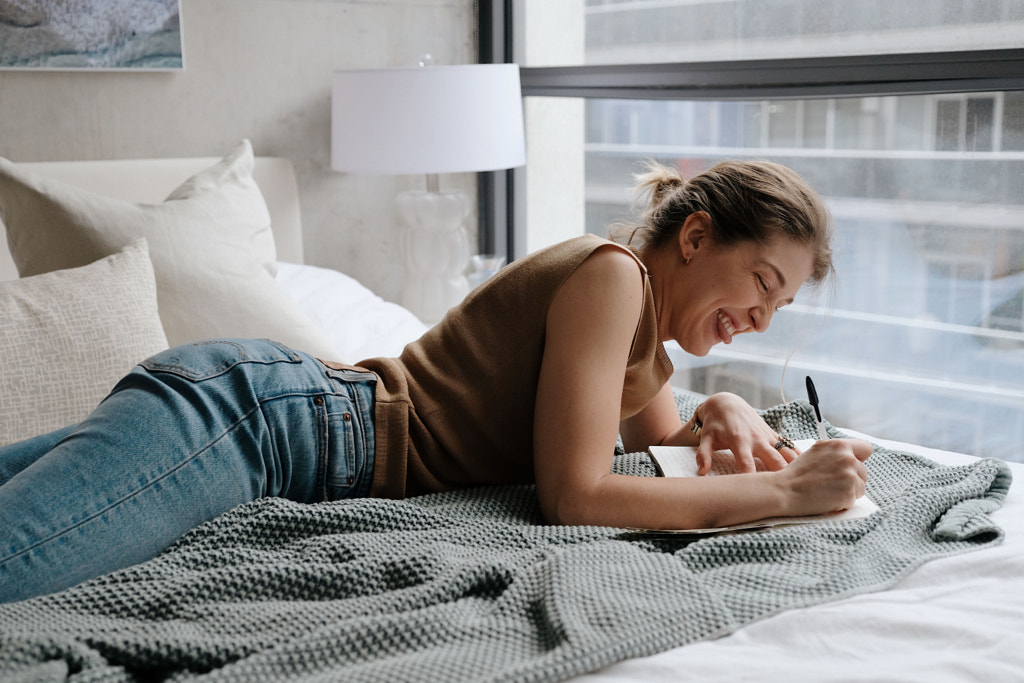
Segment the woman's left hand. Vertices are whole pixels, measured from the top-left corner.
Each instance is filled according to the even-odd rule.
[[[774,446],[780,441],[780,437],[749,404],[737,395],[723,392],[711,396],[705,400],[699,409],[699,417],[703,424],[697,453],[698,473],[703,476],[711,469],[713,451],[725,449],[732,450],[738,472],[753,472],[757,470],[756,461],[760,461],[766,469],[773,471],[781,470],[799,454],[796,449],[784,444],[777,450]],[[784,439],[786,444],[792,443]]]

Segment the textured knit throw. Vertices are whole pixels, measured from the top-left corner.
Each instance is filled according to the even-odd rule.
[[[244,505],[191,532],[158,558],[51,596],[0,606],[0,680],[163,680],[526,681],[559,680],[622,660],[729,633],[754,620],[785,610],[886,588],[925,561],[999,543],[1003,533],[985,515],[999,507],[1011,482],[1009,468],[999,460],[980,460],[966,467],[944,467],[908,454],[878,448],[869,461],[869,494],[882,509],[867,519],[777,528],[694,539],[629,532],[618,528],[544,526],[532,486],[479,489],[398,501],[368,499],[307,506],[273,498]],[[805,402],[764,411],[766,421],[791,438],[811,438],[816,433]],[[655,471],[643,454],[618,455],[616,471],[646,477]]]

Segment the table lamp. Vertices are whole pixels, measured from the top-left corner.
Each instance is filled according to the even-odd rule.
[[[332,83],[332,168],[338,171],[378,174],[426,174],[426,190],[404,191],[396,198],[399,212],[407,226],[402,239],[406,272],[401,303],[426,323],[434,324],[469,292],[466,270],[470,258],[469,241],[463,224],[469,205],[462,191],[440,191],[437,174],[499,170],[524,165],[525,149],[519,66],[512,64],[474,64],[467,65],[335,71]]]

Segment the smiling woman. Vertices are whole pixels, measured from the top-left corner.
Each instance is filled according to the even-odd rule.
[[[321,359],[269,340],[226,339],[198,341],[161,352],[140,364],[79,424],[0,448],[0,595],[0,602],[63,588],[108,571],[150,559],[189,530],[240,504],[269,495],[306,503],[361,497],[401,498],[475,487],[535,483],[540,507],[549,523],[619,527],[689,529],[727,526],[769,517],[811,515],[848,507],[865,492],[870,444],[850,438],[823,441],[798,454],[738,395],[710,395],[684,426],[668,383],[673,369],[662,342],[673,339],[698,356],[744,332],[767,330],[775,308],[790,302],[803,281],[823,277],[829,271],[828,220],[812,192],[795,174],[773,166],[740,163],[685,181],[666,170],[646,182],[654,204],[632,247],[589,235],[565,241],[517,260],[488,279],[396,358],[370,358],[354,366]],[[618,436],[630,451],[657,445],[696,445],[702,473],[707,471],[713,450],[731,449],[740,473],[730,477],[664,478],[612,473]]]
[[[659,319],[663,338],[676,340],[684,350],[694,356],[704,356],[718,343],[730,344],[737,335],[752,332],[766,332],[777,309],[792,302],[801,285],[810,278],[813,254],[807,246],[789,238],[778,239],[765,246],[749,241],[729,247],[703,235],[710,232],[705,214],[695,214],[680,231],[681,251],[693,253],[674,278],[654,277],[655,301],[661,301]],[[653,272],[679,264],[666,257],[670,252],[659,251],[650,255],[648,263]],[[673,283],[674,292],[660,285],[664,279]]]
[[[638,189],[649,198],[649,208],[644,212],[641,225],[613,228],[612,236],[632,247],[651,270],[662,340],[676,340],[689,355],[704,356],[719,342],[729,344],[738,333],[766,331],[775,311],[791,302],[804,282],[821,283],[832,273],[831,220],[822,200],[798,175],[786,167],[768,162],[724,162],[687,181],[678,171],[652,162],[638,180]]]
[[[861,442],[816,445],[792,467],[797,451],[780,439],[742,398],[726,393],[711,395],[683,426],[666,383],[656,384],[637,410],[628,400],[638,392],[638,350],[675,340],[687,353],[699,356],[745,332],[766,332],[777,309],[792,302],[804,282],[822,283],[831,272],[831,224],[821,199],[799,176],[787,168],[767,162],[726,162],[687,181],[673,169],[652,164],[637,185],[649,202],[639,225],[619,228],[613,232],[629,249],[596,244],[556,293],[548,313],[534,433],[536,481],[545,515],[556,521],[658,528],[685,528],[761,517],[773,510],[815,509],[825,511],[846,507],[864,489],[864,463],[872,448]],[[642,450],[653,444],[697,446],[701,474],[708,470],[714,450],[730,449],[743,476],[725,483],[708,480],[642,482],[608,474],[607,444],[619,433],[627,451]],[[652,308],[654,329],[644,328]],[[755,472],[758,460],[766,471]]]

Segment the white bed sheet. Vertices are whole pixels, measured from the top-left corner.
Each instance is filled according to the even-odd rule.
[[[1024,681],[1024,506],[1024,464],[1010,463],[1015,479],[1003,507],[990,516],[1006,531],[1002,545],[925,563],[888,590],[856,596],[808,608],[790,610],[749,625],[728,636],[670,650],[651,657],[632,659],[574,679],[578,683],[782,681],[798,683],[906,681],[911,682],[976,681],[988,683]],[[883,440],[844,429],[848,433],[889,448],[917,453],[943,465],[960,465],[975,459],[970,456]]]
[[[353,278],[338,271],[309,265],[278,262],[277,281],[303,312],[323,330],[340,354],[340,358],[324,359],[352,363],[374,357],[394,357],[399,355],[406,344],[418,338],[428,328],[416,316],[400,305],[385,301]]]

